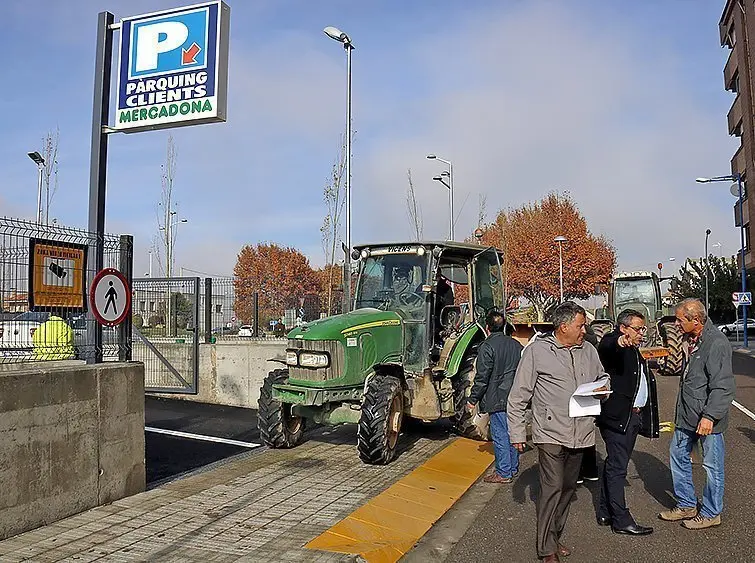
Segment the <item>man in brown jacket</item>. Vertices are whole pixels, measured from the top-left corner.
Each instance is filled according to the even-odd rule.
[[[584,449],[595,445],[594,417],[569,417],[568,401],[579,385],[595,381],[606,374],[594,346],[584,343],[586,318],[584,308],[572,302],[563,302],[552,313],[553,332],[539,337],[524,349],[508,400],[508,420],[511,442],[521,452],[525,450],[526,434],[524,413],[528,403],[532,402],[532,439],[537,448],[540,471],[540,490],[537,500],[537,554],[546,563],[559,562],[559,556],[567,556],[571,551],[559,542],[568,518],[569,506],[575,491]]]

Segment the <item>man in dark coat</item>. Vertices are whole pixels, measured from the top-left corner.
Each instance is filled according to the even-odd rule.
[[[501,312],[494,310],[487,314],[486,323],[488,337],[480,346],[477,359],[475,377],[468,401],[470,407],[479,404],[480,411],[489,414],[491,435],[494,443],[495,461],[495,471],[484,478],[484,482],[501,483],[510,483],[518,472],[519,460],[519,452],[511,445],[506,414],[508,397],[521,356],[522,346],[519,342],[504,334],[505,318]]]
[[[720,525],[724,494],[724,441],[723,434],[728,425],[730,405],[735,396],[735,380],[732,369],[732,350],[729,341],[709,320],[704,305],[698,299],[685,299],[677,305],[675,312],[677,326],[683,331],[688,348],[688,360],[685,372],[681,378],[676,407],[675,430],[670,447],[670,466],[677,506],[659,514],[660,519],[668,521],[683,521],[681,525],[688,529],[698,530]],[[698,500],[693,483],[690,456],[692,449],[698,442],[701,446],[706,480],[699,514],[697,508]]]
[[[607,373],[611,376],[612,394],[602,405],[597,423],[606,446],[607,455],[602,476],[600,501],[597,513],[598,525],[611,525],[615,533],[631,535],[646,535],[652,533],[653,528],[637,525],[626,506],[624,489],[628,465],[638,434],[651,438],[658,437],[659,421],[655,378],[638,350],[647,331],[644,316],[636,310],[628,309],[618,315],[616,329],[602,339],[598,347],[599,356]]]

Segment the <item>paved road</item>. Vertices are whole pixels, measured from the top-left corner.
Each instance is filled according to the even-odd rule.
[[[661,508],[673,506],[672,487],[668,463],[668,448],[671,434],[664,432],[658,440],[650,441],[640,438],[629,468],[627,494],[628,504],[639,524],[655,526],[655,534],[644,538],[633,538],[611,534],[610,530],[596,526],[594,507],[599,489],[592,483],[579,488],[572,509],[564,540],[574,551],[569,561],[631,562],[658,561],[690,562],[749,561],[755,558],[753,531],[755,527],[755,487],[753,483],[753,462],[755,458],[755,421],[732,407],[730,425],[726,435],[726,493],[723,526],[700,532],[687,531],[677,524],[658,521],[655,516]],[[447,514],[422,541],[408,561],[462,561],[466,563],[498,561],[535,561],[535,517],[534,502],[538,477],[535,452],[530,451],[522,457],[520,476],[513,485],[490,485],[478,482],[454,509]],[[755,358],[736,353],[734,357],[734,369],[737,379],[737,401],[755,413]],[[678,377],[662,377],[659,381],[662,421],[672,420],[678,381]],[[703,477],[702,466],[696,465],[694,471],[699,490]],[[598,447],[601,458],[605,451],[599,438]]]
[[[151,397],[145,397],[145,427],[177,431],[259,444],[259,435],[257,429],[256,410],[242,408],[210,405],[185,401]],[[145,431],[146,449],[145,455],[148,487],[183,473],[232,456],[249,451],[249,448],[225,444],[172,436]]]

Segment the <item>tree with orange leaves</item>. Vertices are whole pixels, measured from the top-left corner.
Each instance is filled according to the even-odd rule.
[[[286,308],[298,308],[301,300],[306,296],[319,293],[319,284],[317,278],[306,257],[295,248],[279,246],[273,243],[260,243],[256,246],[248,245],[243,247],[238,256],[234,271],[235,302],[234,309],[237,316],[244,324],[253,321],[253,297],[256,291],[259,295],[260,322],[281,318]]]
[[[559,256],[558,244],[553,241],[556,236],[564,235],[568,242],[563,243],[564,285],[564,299],[585,299],[594,293],[596,285],[607,284],[616,264],[616,253],[611,241],[601,236],[595,236],[589,231],[585,220],[568,194],[551,193],[539,202],[516,209],[500,211],[495,221],[483,228],[482,244],[498,247],[504,251],[503,275],[507,296],[523,296],[534,306],[540,321],[544,320],[545,312],[558,302],[560,293]]]

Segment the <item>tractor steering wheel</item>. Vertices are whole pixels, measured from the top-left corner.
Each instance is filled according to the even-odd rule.
[[[409,293],[403,293],[398,295],[398,299],[401,304],[408,307],[415,306],[420,306],[424,300],[421,296],[413,292]]]

